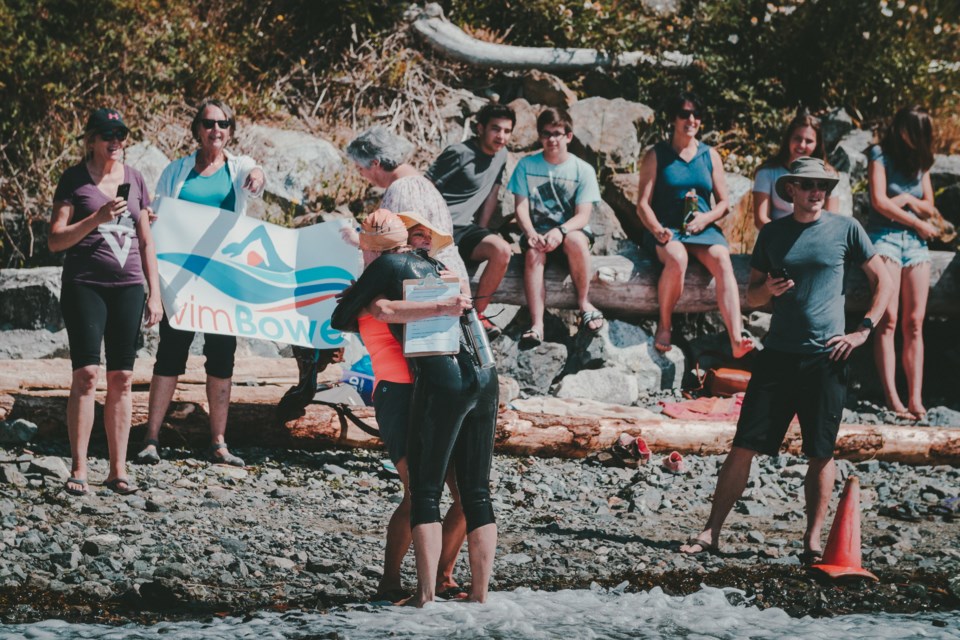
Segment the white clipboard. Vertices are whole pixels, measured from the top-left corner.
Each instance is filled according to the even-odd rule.
[[[405,357],[415,357],[431,355],[446,355],[459,353],[460,347],[460,325],[459,316],[438,316],[404,324],[403,352]],[[422,279],[408,279],[403,281],[403,300],[408,301],[442,301],[460,294],[460,280],[454,276],[443,277],[429,276]]]

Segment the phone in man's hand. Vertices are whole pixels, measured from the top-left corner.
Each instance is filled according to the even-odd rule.
[[[782,279],[786,280],[791,278],[786,268],[781,266],[777,268],[772,269],[769,273],[770,276],[776,279]]]
[[[129,196],[131,185],[130,183],[123,183],[118,186],[117,193],[117,197],[126,200],[130,197]]]

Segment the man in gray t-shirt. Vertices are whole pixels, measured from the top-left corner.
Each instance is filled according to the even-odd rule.
[[[826,199],[838,180],[818,158],[801,158],[791,165],[790,172],[777,180],[777,194],[795,206],[792,215],[770,222],[761,229],[752,255],[747,300],[754,307],[773,302],[771,327],[753,367],[752,376],[745,395],[732,448],[719,474],[712,507],[705,529],[681,547],[682,553],[693,554],[717,550],[720,532],[727,515],[746,487],[753,457],[758,453],[777,455],[793,416],[799,417],[804,453],[809,459],[804,491],[808,504],[801,562],[814,565],[822,557],[821,534],[835,480],[833,453],[846,396],[847,360],[854,349],[864,344],[893,294],[893,284],[862,227],[855,220],[822,211]],[[845,334],[844,270],[851,262],[864,270],[873,292],[871,304],[859,328]]]
[[[512,253],[508,243],[504,239],[488,228],[491,217],[497,206],[507,157],[507,145],[517,117],[510,106],[491,103],[484,106],[476,115],[477,136],[465,142],[447,147],[424,174],[438,189],[448,206],[453,222],[454,241],[464,262],[487,263],[480,277],[474,303],[489,336],[494,339],[501,331],[483,315],[490,298],[499,286],[507,270]]]

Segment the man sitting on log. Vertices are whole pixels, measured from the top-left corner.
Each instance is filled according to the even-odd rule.
[[[846,398],[847,360],[854,349],[864,344],[893,292],[892,283],[862,226],[854,219],[823,211],[824,202],[838,181],[819,158],[803,157],[791,164],[790,172],[776,180],[776,193],[795,206],[792,215],[768,223],[760,232],[752,255],[747,297],[751,306],[758,307],[773,301],[773,312],[764,350],[758,354],[743,402],[733,446],[720,471],[706,528],[679,549],[686,555],[717,551],[722,524],[746,487],[753,457],[757,454],[777,455],[794,415],[799,418],[803,453],[810,459],[804,487],[807,519],[801,562],[814,565],[822,557],[821,533],[835,481],[834,449]],[[847,262],[861,266],[872,289],[872,302],[860,326],[845,334],[844,270]]]
[[[507,270],[512,253],[508,242],[487,227],[499,202],[499,193],[507,158],[507,146],[516,121],[515,111],[508,106],[489,102],[476,115],[476,136],[465,142],[448,146],[427,170],[425,176],[436,186],[448,206],[453,222],[454,241],[464,262],[486,263],[478,283],[474,305],[491,340],[500,334],[501,330],[483,315],[491,297],[497,289]]]
[[[594,237],[590,230],[589,223],[593,208],[601,199],[595,171],[590,165],[568,152],[568,146],[574,137],[572,117],[562,109],[546,108],[537,118],[537,130],[543,151],[521,159],[510,179],[508,190],[515,194],[515,210],[518,223],[524,235],[520,244],[525,255],[524,286],[532,327],[522,335],[520,348],[533,348],[543,341],[545,300],[544,269],[549,255],[562,246],[577,293],[580,312],[578,324],[579,328],[595,335],[603,326],[604,316],[588,300],[590,269],[590,251]]]

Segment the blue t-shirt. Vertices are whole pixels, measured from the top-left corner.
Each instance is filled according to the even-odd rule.
[[[217,172],[210,176],[203,176],[197,173],[195,169],[191,170],[180,191],[178,198],[182,200],[230,211],[235,211],[236,203],[236,196],[228,169],[225,163]]]
[[[595,171],[590,165],[572,154],[561,164],[553,164],[544,159],[542,151],[521,159],[514,170],[507,188],[510,192],[529,199],[531,223],[539,234],[561,225],[573,217],[577,205],[585,203],[598,203],[601,198]],[[588,224],[583,230],[589,233],[590,229]]]
[[[906,193],[919,199],[923,198],[922,172],[918,171],[915,175],[909,176],[897,169],[885,158],[882,149],[879,145],[872,145],[867,152],[868,161],[881,163],[885,170],[886,182],[886,196],[892,198],[902,193]],[[871,207],[869,213],[867,226],[872,229],[881,228],[908,229],[909,227],[884,216]],[[901,207],[906,211],[916,217],[916,212],[911,211],[909,207]]]
[[[847,264],[862,265],[876,253],[862,225],[854,219],[824,211],[813,223],[800,223],[792,216],[771,221],[760,230],[751,259],[751,268],[765,273],[784,267],[795,284],[793,288],[774,298],[770,330],[763,343],[766,347],[779,351],[806,354],[824,353],[832,349],[825,344],[831,338],[845,334],[845,302],[844,275]]]
[[[657,162],[657,174],[651,201],[651,206],[661,224],[666,227],[677,229],[682,225],[686,194],[691,189],[696,191],[698,203],[698,210],[702,212],[710,210],[710,199],[713,189],[713,164],[709,146],[703,143],[699,144],[693,157],[688,162],[678,155],[669,141],[662,141],[653,146]]]

